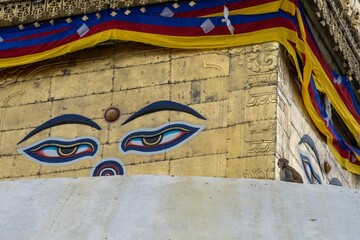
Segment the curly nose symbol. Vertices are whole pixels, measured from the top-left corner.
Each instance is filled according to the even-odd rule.
[[[110,176],[121,175],[125,175],[125,168],[123,164],[119,159],[113,158],[109,158],[107,159],[103,159],[102,161],[98,162],[96,166],[93,169],[91,173],[91,176],[95,177],[98,176]]]
[[[121,112],[119,108],[115,107],[109,107],[109,108],[105,110],[104,115],[104,120],[108,123],[113,123],[117,121],[121,116]]]

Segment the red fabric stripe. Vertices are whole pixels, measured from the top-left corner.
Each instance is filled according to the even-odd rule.
[[[62,28],[45,32],[30,35],[16,38],[7,39],[3,42],[11,42],[23,40],[29,39],[38,38],[45,36],[49,36],[57,33],[66,31],[70,29],[72,27],[64,27],[66,28]]]
[[[312,51],[313,52],[320,63],[322,67],[325,71],[332,84],[336,90],[339,95],[340,95],[342,99],[354,118],[355,118],[358,123],[360,123],[360,117],[357,113],[356,109],[353,105],[352,100],[348,93],[346,89],[340,85],[337,85],[337,83],[334,83],[333,76],[331,71],[321,54],[317,46],[313,40],[310,36],[311,36],[307,29],[306,28],[306,33],[308,37],[307,41]]]
[[[311,36],[311,34],[308,29],[305,25],[305,31],[307,36],[306,40],[312,51],[320,63],[322,67],[325,71],[332,84],[341,98],[345,103],[345,104],[352,115],[359,124],[360,122],[360,116],[358,115],[356,110],[352,102],[352,100],[348,93],[346,89],[345,90],[341,89],[340,90],[341,86],[337,85],[334,82],[332,73],[329,67],[325,61],[316,44]]]
[[[347,161],[351,162],[351,152],[348,150],[343,149],[338,143],[338,141],[335,137],[332,142],[332,144],[341,157],[346,159]],[[358,161],[354,162],[351,163],[357,165],[359,165],[360,167],[360,162]],[[332,133],[333,137],[335,136]],[[332,132],[331,129],[330,131]]]
[[[94,26],[94,29],[98,32],[111,29],[118,29],[148,33],[161,34],[161,35],[178,36],[190,37],[205,36],[209,35],[213,36],[220,35],[229,35],[230,33],[226,25],[222,26],[216,26],[212,31],[207,34],[204,33],[200,26],[194,27],[180,27],[158,26],[141,24],[124,22],[118,21],[113,21],[100,25]],[[259,21],[250,23],[233,25],[235,28],[235,34],[242,34],[270,28],[283,27],[296,31],[296,25],[292,23],[289,19],[278,17],[280,18],[274,18],[267,20]]]
[[[39,44],[32,46],[28,46],[15,49],[5,50],[1,50],[0,53],[1,58],[9,58],[22,56],[34,54],[43,52],[57,47],[77,40],[80,39],[79,34],[75,34],[61,40]]]
[[[227,3],[212,8],[189,11],[181,13],[176,13],[175,16],[178,17],[197,17],[204,16],[217,13],[222,12],[224,8],[223,5],[226,5],[229,10],[229,11],[236,10],[243,8],[246,8],[268,3],[276,1],[277,0],[253,0],[251,1],[244,1],[226,4]]]
[[[332,143],[332,144],[341,157],[347,159],[350,163],[351,156],[351,152],[352,151],[343,149],[339,144],[339,142],[335,135],[330,127],[327,127],[327,128],[330,132],[333,138]],[[316,110],[319,116],[321,116],[320,110],[318,104],[315,99],[314,94],[314,89],[309,84],[309,88],[308,88],[312,103]],[[357,162],[352,162],[352,164],[359,165],[360,167],[360,161],[355,161]],[[325,122],[324,119],[323,121]]]
[[[299,8],[298,1],[299,0],[288,0],[288,1],[293,3],[297,8]]]
[[[311,99],[312,104],[314,107],[317,113],[321,118],[322,115],[320,109],[317,102],[316,103],[316,99],[314,95],[314,91],[311,85],[312,84],[309,84],[308,89],[309,94]],[[324,119],[323,121],[325,122]]]
[[[347,107],[348,107],[356,121],[360,123],[360,117],[357,112],[353,103],[353,101],[351,97],[348,92],[348,91],[342,84],[338,85],[336,84],[338,83],[333,83],[335,86],[335,88],[341,97],[344,102],[345,102]]]
[[[133,23],[118,21],[114,20],[91,27],[88,34],[85,36],[89,36],[104,31],[112,29],[118,29],[134,31],[173,36],[187,36],[191,37],[198,36],[206,36],[200,27],[171,27],[157,26]],[[4,50],[0,51],[1,58],[8,58],[38,53],[52,49],[80,39],[79,34],[74,34],[66,38],[52,42],[44,43],[32,46],[26,46],[16,49]],[[234,25],[235,29],[235,34],[240,34],[254,32],[260,30],[278,27],[284,27],[296,31],[296,27],[292,22],[287,19],[281,18],[272,18],[274,19],[244,24]],[[221,27],[217,27],[208,34],[213,36],[220,35],[230,35],[229,31],[225,25]]]

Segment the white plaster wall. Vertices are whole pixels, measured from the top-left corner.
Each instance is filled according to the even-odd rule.
[[[180,240],[189,239],[257,239],[290,239],[294,240],[313,239],[327,239],[336,240],[357,239],[360,234],[360,229],[357,223],[360,216],[358,190],[343,187],[296,184],[270,180],[238,179],[202,177],[179,177],[148,175],[134,176],[122,176],[72,179],[68,178],[7,181],[0,182],[0,239],[23,239],[32,240],[49,239],[54,240],[75,239],[148,239]]]

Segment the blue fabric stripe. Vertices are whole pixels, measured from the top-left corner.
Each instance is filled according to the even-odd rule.
[[[99,20],[94,13],[86,15],[90,18],[85,22],[82,20],[83,14],[72,18],[73,22],[69,24],[65,22],[61,21],[53,26],[47,26],[36,28],[32,27],[19,31],[18,28],[14,28],[17,32],[16,36],[9,32],[6,34],[1,33],[0,36],[6,41],[8,38],[21,37],[44,32],[51,30],[58,29],[71,26],[71,28],[65,31],[59,32],[48,36],[44,36],[32,39],[16,40],[9,42],[4,42],[0,43],[0,50],[18,49],[24,46],[34,46],[40,44],[49,44],[56,41],[61,40],[72,35],[77,34],[77,31],[81,26],[84,23],[90,28],[99,24],[112,20],[116,20],[140,24],[146,25],[153,25],[167,27],[198,27],[206,20],[203,18],[170,18],[158,16],[145,16],[141,14],[135,14],[125,15],[121,10],[114,18],[109,14],[113,11],[107,10],[101,12],[102,16]],[[231,16],[230,19],[233,25],[250,23],[260,21],[270,20],[275,17],[281,17],[292,21],[297,26],[296,18],[280,11],[281,12],[247,16]],[[226,26],[226,24],[221,21],[223,17],[210,17],[211,20],[215,26]],[[54,29],[50,28],[54,26]]]
[[[345,141],[343,138],[337,131],[333,125],[331,121],[329,121],[329,127],[335,138],[337,139],[339,144],[341,148],[348,151],[352,151],[356,153],[358,155],[360,155],[360,149],[356,148],[345,143]],[[310,82],[311,87],[313,90],[316,103],[320,110],[321,116],[324,120],[327,116],[327,112],[326,114],[325,108],[321,100],[317,90],[315,86],[315,84],[312,78],[311,77]]]

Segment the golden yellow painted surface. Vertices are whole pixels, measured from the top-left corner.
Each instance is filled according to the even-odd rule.
[[[87,96],[94,94],[98,95],[98,94],[110,92],[112,91],[112,84],[113,70],[104,70],[102,71],[98,71],[90,72],[75,74],[71,74],[71,78],[69,75],[61,76],[55,76],[51,78],[50,97],[55,100],[59,100],[78,97]]]
[[[28,177],[35,176],[33,177],[38,177],[40,173],[40,165],[32,161],[24,161],[24,158],[21,156],[11,155],[13,156],[1,156],[1,159],[0,178],[4,179],[5,178],[15,178]]]
[[[234,178],[247,178],[270,179],[274,179],[275,177],[274,158],[272,154],[268,156],[262,156],[250,157],[234,159],[228,159],[226,169],[226,176]]]
[[[206,54],[175,59],[172,61],[171,76],[171,82],[191,81],[211,78],[218,77],[229,76],[229,56],[221,52],[216,53],[210,53]]]
[[[154,162],[140,163],[136,165],[130,165],[126,167],[127,174],[154,174],[165,175],[169,175],[169,169],[170,161],[168,160],[164,160],[162,161]]]
[[[274,179],[275,162],[277,67],[279,44],[273,43],[221,50],[203,51],[177,50],[164,49],[133,43],[98,48],[77,53],[49,62],[40,63],[17,71],[11,71],[0,80],[0,179],[15,178],[28,178],[71,177],[90,176],[93,169],[99,162],[106,160],[116,160],[121,162],[125,168],[126,174],[151,174],[182,175]],[[171,122],[180,122],[205,127],[197,135],[173,148],[154,154],[123,153],[119,147],[119,143],[124,136],[132,132],[158,128]],[[49,137],[53,138],[70,139],[89,137],[99,142],[99,151],[95,157],[63,164],[41,164],[20,153],[19,149],[25,148]],[[176,111],[161,111],[142,116],[124,125],[121,125],[127,118],[147,105],[160,100],[170,100],[190,107],[207,119],[200,119],[190,114]],[[38,133],[19,145],[17,143],[31,131],[48,120],[66,114],[78,114],[88,118],[100,125],[101,131],[85,125],[73,124],[54,126]],[[118,107],[122,115],[116,123],[107,123],[103,117],[105,110],[111,107]]]
[[[225,176],[226,158],[226,154],[216,154],[212,155],[199,156],[197,157],[184,158],[177,160],[170,161],[170,175],[185,175],[206,176],[223,177]]]

